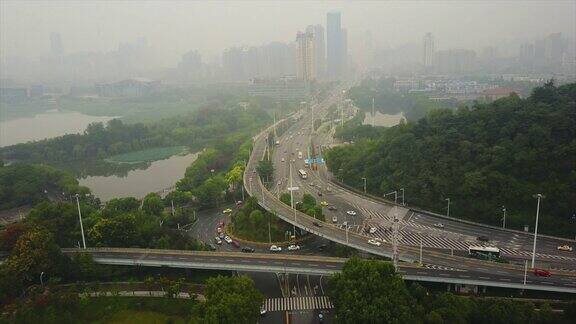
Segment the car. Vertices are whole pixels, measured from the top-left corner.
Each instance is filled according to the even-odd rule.
[[[280,186],[282,182],[281,181],[280,179],[277,183],[278,186]]]
[[[370,227],[369,229],[369,233],[372,234],[376,233],[377,229],[376,227]]]
[[[337,223],[338,219],[337,216],[333,216],[332,218],[332,222],[335,223]]]
[[[320,205],[321,203],[321,206],[327,207],[328,206],[328,202],[326,201],[321,201]]]
[[[322,192],[318,192],[318,194],[317,192],[318,196],[323,196]]]
[[[225,234],[223,232],[218,234],[220,235],[218,237],[223,240],[225,238]]]
[[[270,251],[273,252],[281,252],[282,250],[282,248],[278,246],[274,245],[273,245],[271,246],[270,247]]]
[[[368,240],[368,243],[376,246],[380,246],[381,244],[382,243],[378,241],[373,239],[369,239],[371,240]]]
[[[313,225],[318,227],[322,227],[322,226],[319,222],[315,221],[314,220]]]
[[[300,246],[298,245],[293,244],[289,246],[288,245],[288,250],[291,251],[295,251],[300,249]]]
[[[224,212],[222,213],[227,214],[232,212],[232,209],[228,208],[222,211]]]
[[[260,315],[263,316],[267,313],[267,310],[264,304],[260,309]]]
[[[238,206],[241,206],[243,203],[244,202],[240,200],[235,203],[237,207]]]
[[[222,228],[221,227],[217,227],[217,232],[218,234],[222,233]]]
[[[233,241],[230,237],[226,235],[224,238],[224,240],[227,241],[225,242],[229,244],[233,242]]]
[[[254,249],[250,247],[243,247],[241,250],[242,252],[247,253],[251,253],[255,252],[255,249]]]
[[[214,251],[216,250],[216,247],[212,244],[207,244],[207,245],[209,249],[209,250]]]
[[[281,162],[285,162],[285,158],[281,158]]]
[[[546,277],[550,277],[551,275],[552,274],[548,271],[543,269],[539,269],[535,268],[533,271],[533,273],[535,276]]]
[[[326,187],[326,191],[329,192],[331,192],[332,191],[330,187]]]
[[[357,214],[356,212],[352,210],[348,210],[346,213],[349,215],[354,216],[358,215]]]
[[[569,252],[573,251],[573,248],[571,246],[567,245],[561,245],[563,246],[558,246],[557,249],[561,251],[571,251]]]
[[[217,238],[216,236],[214,240],[217,245],[221,245],[222,244],[222,240],[218,237]]]
[[[337,207],[332,205],[328,207],[328,210],[332,211],[336,211],[337,209]]]
[[[239,248],[240,248],[240,244],[236,241],[233,240],[231,243],[234,247]]]
[[[440,223],[436,223],[432,226],[439,228],[444,228],[444,224]]]
[[[341,224],[344,226],[348,226],[348,221],[345,221]]]
[[[477,239],[478,241],[487,242],[490,240],[489,237],[482,235],[483,236],[478,236]]]
[[[327,245],[325,244],[320,245],[318,248],[320,251],[323,251],[327,249]]]

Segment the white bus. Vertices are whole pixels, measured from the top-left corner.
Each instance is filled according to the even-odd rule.
[[[307,177],[307,172],[305,170],[301,169],[299,169],[298,172],[300,176],[302,179],[306,179]]]
[[[495,247],[472,246],[471,246],[469,246],[469,256],[484,259],[499,259],[500,257],[500,252],[499,248]]]

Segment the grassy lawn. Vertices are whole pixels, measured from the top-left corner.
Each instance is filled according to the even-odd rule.
[[[175,324],[186,323],[183,317],[171,315],[171,316],[151,311],[122,310],[116,313],[112,314],[112,316],[106,320],[101,323],[120,324],[156,324],[173,323]],[[98,321],[94,323],[100,323]]]
[[[112,156],[105,161],[116,163],[135,163],[150,162],[165,159],[175,155],[188,153],[188,149],[184,146],[175,146],[171,147],[165,147],[155,148],[121,154]]]

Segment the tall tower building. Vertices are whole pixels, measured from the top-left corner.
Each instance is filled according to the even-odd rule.
[[[313,33],[314,41],[314,51],[315,73],[317,78],[325,77],[326,71],[326,48],[325,37],[324,35],[325,31],[322,25],[315,25],[313,26],[308,26],[306,31]]]
[[[329,12],[327,15],[327,73],[330,78],[338,78],[342,76],[344,70],[346,46],[346,42],[341,26],[341,12]]]
[[[315,59],[314,38],[313,30],[310,30],[306,32],[298,32],[296,37],[297,49],[296,57],[297,63],[297,78],[308,82],[314,80],[316,77]]]
[[[425,34],[423,41],[423,64],[427,71],[428,70],[432,67],[435,49],[435,41],[433,35],[429,32]]]
[[[55,56],[62,56],[64,53],[62,41],[60,33],[56,33],[52,32],[50,36],[51,53]]]

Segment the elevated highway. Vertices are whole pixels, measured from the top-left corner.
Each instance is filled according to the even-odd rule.
[[[207,269],[236,271],[269,272],[295,274],[322,275],[328,275],[341,271],[346,259],[330,257],[272,254],[170,250],[123,248],[90,248],[88,249],[63,249],[64,254],[71,255],[78,253],[90,253],[97,263],[111,265]],[[526,283],[513,276],[498,273],[486,274],[478,271],[439,267],[423,267],[407,264],[401,264],[397,271],[406,280],[508,288],[524,289],[571,293],[576,293],[576,283],[569,277],[560,275],[542,280],[538,277],[528,277]]]

